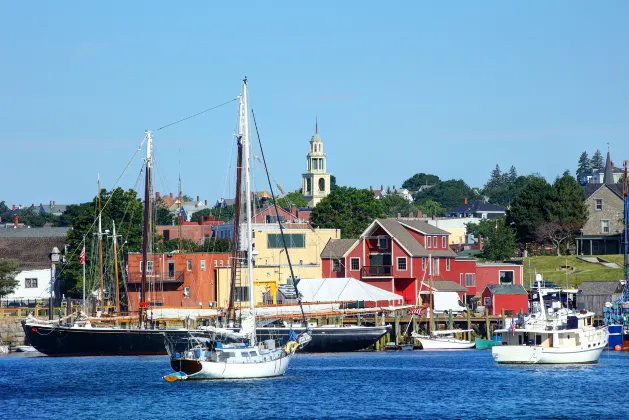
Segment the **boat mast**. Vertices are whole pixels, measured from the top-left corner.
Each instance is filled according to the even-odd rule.
[[[246,204],[246,212],[245,214],[247,226],[247,264],[249,284],[249,308],[253,316],[254,312],[255,302],[253,271],[252,267],[253,263],[252,227],[251,224],[252,213],[251,200],[251,177],[249,131],[247,89],[247,79],[243,79],[243,93],[242,104],[245,110],[241,115],[242,130],[241,135],[242,148],[244,152],[245,186]],[[252,345],[255,344],[255,332],[252,336]]]
[[[117,238],[116,234],[115,221],[112,221],[113,225],[113,245],[114,255],[115,277],[115,303],[116,313],[120,313],[120,308],[119,287],[118,266],[117,243]]]
[[[231,278],[229,301],[227,312],[227,320],[231,319],[235,321],[235,311],[234,306],[237,270],[239,269],[239,254],[240,218],[241,207],[242,185],[243,153],[242,142],[242,124],[237,137],[237,168],[234,219],[233,225],[232,260],[231,268],[230,272]],[[241,95],[240,100],[240,114],[242,120],[242,113],[247,111],[243,107],[243,100]]]
[[[432,264],[432,258],[430,253],[429,256],[429,281],[430,295],[429,312],[430,318],[429,329],[429,333],[432,333],[434,330],[434,321],[433,312],[434,308],[433,299],[433,287]]]
[[[85,236],[83,238],[83,244],[82,253],[83,255],[81,260],[82,266],[83,277],[82,294],[82,310],[84,314],[87,314],[86,305],[85,291],[86,285],[86,267],[85,269],[86,261],[86,254],[85,256],[86,248],[85,246],[86,244]]]
[[[145,164],[145,190],[143,230],[142,261],[142,267],[141,286],[139,304],[139,320],[140,328],[144,328],[143,313],[143,308],[148,305],[146,288],[146,284],[148,261],[148,249],[150,218],[150,194],[152,170],[152,151],[153,147],[152,140],[152,132],[147,130],[145,132],[147,139],[147,148]]]
[[[623,220],[624,224],[624,264],[625,286],[625,290],[623,300],[625,302],[629,301],[629,186],[628,171],[629,161],[624,161],[624,178],[623,187],[624,209],[624,216]]]
[[[100,289],[101,309],[101,313],[104,314],[104,284],[103,261],[102,228],[102,213],[101,194],[100,179],[100,175],[98,175],[98,192],[97,196],[98,202],[98,238],[99,242],[100,274]]]

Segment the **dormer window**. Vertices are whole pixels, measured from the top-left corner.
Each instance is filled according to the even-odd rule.
[[[596,199],[595,202],[595,208],[598,212],[599,211],[603,210],[603,200],[601,199]]]
[[[442,248],[444,248],[444,250],[447,246],[447,238],[448,237],[444,236],[442,238]]]
[[[379,237],[378,240],[378,248],[381,249],[388,249],[388,238],[386,237]]]

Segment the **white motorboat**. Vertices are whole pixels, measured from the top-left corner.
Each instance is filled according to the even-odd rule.
[[[551,310],[547,314],[542,303],[541,312],[509,322],[504,329],[496,330],[502,337],[502,345],[492,347],[492,356],[497,363],[558,364],[596,363],[607,344],[609,335],[606,326],[596,327],[593,324],[594,313],[585,311],[576,312],[565,309]]]
[[[455,350],[470,349],[474,347],[476,342],[457,338],[455,335],[472,331],[470,330],[464,330],[456,329],[454,330],[433,331],[430,335],[421,335],[415,332],[411,333],[411,337],[420,342],[424,350]]]

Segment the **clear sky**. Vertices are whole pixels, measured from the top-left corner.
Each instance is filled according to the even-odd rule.
[[[336,175],[339,184],[360,187],[397,185],[417,172],[435,173],[443,179],[463,178],[472,186],[482,187],[496,163],[505,169],[514,164],[520,173],[538,172],[550,179],[567,169],[574,171],[581,151],[606,150],[608,141],[616,164],[629,157],[629,1],[555,1],[520,2],[490,1],[320,1],[316,2],[120,1],[105,2],[77,1],[47,2],[3,2],[0,14],[0,135],[3,173],[0,196],[8,204],[69,203],[89,200],[95,193],[98,172],[104,188],[112,187],[134,153],[146,128],[155,128],[238,96],[243,75],[249,78],[251,98],[274,179],[287,190],[299,189],[310,137],[314,132],[315,113],[328,157],[328,171]],[[236,102],[155,134],[157,169],[155,191],[177,191],[177,177],[181,174],[184,193],[214,202],[218,197],[234,195],[230,163],[237,112]],[[136,186],[140,163],[138,159],[121,182],[127,188]],[[256,177],[256,187],[264,188],[262,176]]]

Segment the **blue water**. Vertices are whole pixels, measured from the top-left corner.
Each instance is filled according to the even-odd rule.
[[[474,419],[541,418],[564,419],[629,418],[629,414],[620,398],[629,390],[627,382],[629,354],[605,352],[597,365],[551,366],[499,366],[494,363],[489,351],[415,352],[297,355],[292,361],[286,375],[280,378],[246,381],[195,381],[165,382],[161,377],[170,372],[167,357],[124,357],[54,358],[15,354],[0,357],[0,418],[24,420],[61,418],[104,419],[266,419],[329,418],[340,419],[407,418]]]

